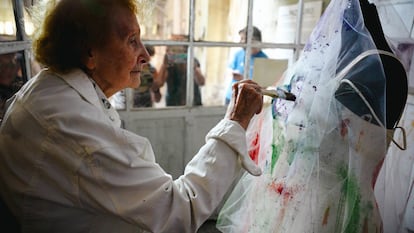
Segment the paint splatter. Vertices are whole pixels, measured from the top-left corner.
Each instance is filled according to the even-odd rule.
[[[249,155],[252,160],[257,164],[258,164],[258,160],[260,148],[260,138],[259,133],[256,133],[255,137],[252,141],[251,145],[251,149],[249,151]]]
[[[364,144],[362,140],[364,135],[364,131],[360,131],[358,136],[358,140],[356,145],[355,148],[356,151],[360,151],[361,147],[362,149],[363,144]]]
[[[272,146],[272,150],[271,165],[271,174],[273,174],[275,165],[276,165],[276,161],[277,162],[281,151],[280,147],[279,147],[275,144],[273,142]]]
[[[352,233],[359,232],[360,226],[360,214],[361,208],[360,204],[361,200],[361,196],[357,178],[350,174],[348,169],[344,163],[338,170],[339,176],[343,181],[339,203],[337,218],[336,223],[336,233],[339,229],[343,229],[343,233]],[[346,226],[342,226],[344,220],[347,223]],[[339,217],[343,215],[343,219]]]
[[[341,136],[344,137],[348,134],[348,130],[347,125],[349,125],[349,121],[350,123],[349,119],[345,119],[341,121],[340,132]]]
[[[323,226],[327,225],[329,216],[330,207],[328,206],[325,210],[323,219],[322,223],[322,227]]]

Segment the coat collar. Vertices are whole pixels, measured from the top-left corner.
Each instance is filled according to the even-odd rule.
[[[76,69],[68,73],[62,74],[58,74],[58,75],[73,88],[87,101],[98,107],[102,107],[102,103],[101,99],[104,98],[106,101],[107,99],[103,94],[99,87],[92,79],[88,77],[86,73],[80,69]]]

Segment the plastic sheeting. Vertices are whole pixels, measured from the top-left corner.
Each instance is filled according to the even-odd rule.
[[[263,169],[263,175],[256,178],[246,173],[242,176],[222,208],[217,221],[217,228],[223,232],[232,233],[254,232],[258,233],[277,232],[323,233],[346,232],[382,232],[383,228],[380,213],[374,193],[374,185],[387,150],[387,131],[384,126],[385,118],[385,79],[380,58],[370,35],[364,26],[358,0],[333,0],[317,24],[296,64],[287,70],[286,79],[289,84],[285,87],[298,97],[295,102],[276,99],[265,107],[262,112],[254,118],[249,126],[247,139],[250,144],[250,157]]]

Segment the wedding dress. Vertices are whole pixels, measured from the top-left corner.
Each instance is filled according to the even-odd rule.
[[[369,33],[365,27],[358,0],[333,0],[320,19],[296,64],[286,72],[287,90],[295,94],[297,98],[295,102],[275,99],[263,109],[261,113],[253,118],[247,131],[248,135],[247,140],[251,144],[249,152],[251,157],[263,170],[263,176],[255,177],[246,173],[242,176],[220,211],[216,228],[227,233],[241,233],[246,232],[259,233],[278,232],[323,233],[350,232],[355,233],[382,232],[382,222],[373,189],[389,144],[387,137],[385,99],[385,77],[379,54],[394,57],[392,53],[377,50]]]

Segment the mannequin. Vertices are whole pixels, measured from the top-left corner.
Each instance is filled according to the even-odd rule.
[[[364,25],[364,18],[374,19],[370,14],[375,13],[357,0],[332,0],[311,35],[298,61],[285,73],[289,80],[289,91],[297,96],[296,102],[277,100],[273,102],[272,109],[266,108],[247,131],[248,141],[251,141],[254,157],[263,170],[263,175],[259,177],[243,176],[221,210],[218,221],[218,228],[225,233],[241,232],[258,233],[268,232],[287,233],[292,232],[317,233],[347,232],[364,233],[382,232],[382,221],[373,189],[379,169],[387,151],[387,128],[394,128],[397,123],[405,104],[407,84],[404,70],[387,45],[378,20],[371,21]],[[388,52],[386,56],[379,55],[379,50],[384,50]],[[394,66],[402,69],[395,73]]]
[[[392,57],[385,55],[380,55],[386,77],[386,125],[388,129],[393,129],[398,122],[403,112],[406,103],[408,91],[408,84],[405,69],[400,61]],[[360,5],[364,18],[364,22],[372,37],[377,48],[386,51],[393,53],[386,40],[381,25],[377,10],[375,5],[368,2],[368,0],[360,0]]]
[[[395,57],[383,54],[380,54],[380,57],[386,79],[386,104],[384,116],[381,116],[381,113],[377,112],[383,124],[388,129],[393,129],[396,127],[405,107],[408,93],[408,84],[405,70],[401,62]],[[386,51],[393,54],[393,52],[388,44],[383,32],[377,10],[375,5],[368,2],[368,0],[359,0],[365,26],[368,30],[378,50]],[[355,113],[361,116],[365,114],[368,110],[362,110],[360,104],[355,102],[355,96],[349,96],[351,95],[355,95],[355,93],[351,94],[348,92],[349,88],[342,84],[336,93],[338,100],[348,107]],[[348,77],[349,79],[357,82],[362,81],[357,77]],[[368,92],[375,92],[374,87],[371,88],[374,90],[368,90],[364,94]],[[378,72],[378,70],[367,70],[367,72]],[[364,86],[370,87],[370,83],[364,83]]]

